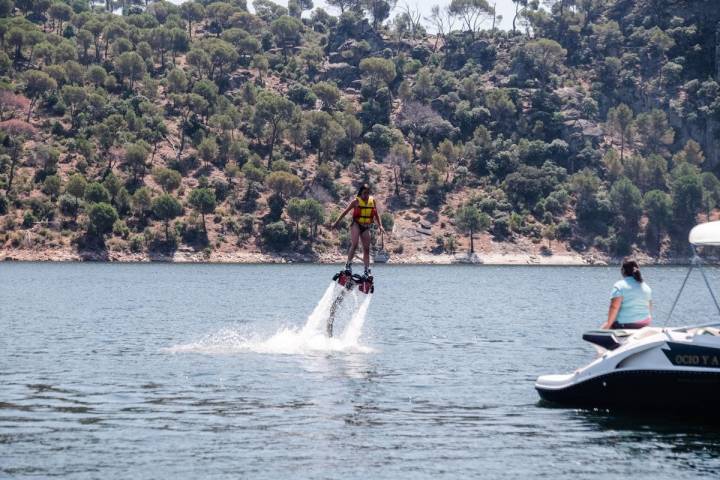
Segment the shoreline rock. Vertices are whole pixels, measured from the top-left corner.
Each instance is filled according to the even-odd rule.
[[[67,250],[38,251],[34,250],[9,249],[0,251],[0,261],[9,262],[39,262],[62,263],[84,262],[129,263],[176,263],[180,264],[195,263],[222,264],[344,264],[345,256],[338,253],[331,253],[311,255],[294,253],[268,253],[243,251],[233,252],[215,252],[208,256],[203,252],[177,251],[170,255],[160,253],[136,254],[109,251],[99,252],[92,251],[82,252]],[[378,262],[397,265],[495,265],[580,266],[598,266],[619,265],[623,258],[618,257],[601,257],[597,255],[565,254],[541,255],[529,252],[487,252],[477,252],[471,255],[467,253],[447,254],[416,253],[412,254],[391,254],[387,262]],[[642,265],[689,265],[691,258],[683,257],[660,258],[644,257],[639,259]]]

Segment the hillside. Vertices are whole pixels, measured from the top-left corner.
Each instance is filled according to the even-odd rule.
[[[382,239],[394,262],[445,262],[462,260],[471,248],[485,261],[592,262],[629,254],[663,261],[685,253],[687,230],[697,222],[713,217],[720,202],[720,11],[712,0],[592,0],[518,1],[514,32],[496,30],[493,10],[485,0],[456,0],[426,19],[407,6],[390,19],[391,4],[382,0],[332,0],[342,14],[334,16],[304,0],[291,0],[288,8],[257,0],[252,14],[243,0],[220,2],[90,4],[84,1],[0,0],[0,259],[189,260],[232,261],[339,261],[348,242],[347,227],[333,233],[329,227],[363,181],[372,185],[390,237]]]

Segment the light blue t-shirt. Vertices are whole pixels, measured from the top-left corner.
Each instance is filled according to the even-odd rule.
[[[622,303],[616,319],[619,324],[627,324],[641,321],[651,316],[650,308],[650,304],[652,293],[651,289],[646,282],[639,283],[632,277],[627,277],[615,283],[612,290],[611,298],[623,297]]]

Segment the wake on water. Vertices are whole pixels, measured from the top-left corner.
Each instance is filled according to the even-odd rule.
[[[245,335],[233,329],[223,329],[196,342],[174,346],[163,350],[172,353],[184,353],[227,354],[248,352],[272,354],[308,354],[324,352],[347,352],[370,353],[373,349],[359,343],[360,338],[372,295],[358,294],[357,289],[347,292],[344,300],[337,312],[335,318],[336,333],[339,326],[348,318],[344,331],[338,336],[332,338],[325,335],[326,327],[333,301],[342,291],[343,287],[332,281],[302,328],[290,327],[281,329],[269,338],[262,340],[256,334]]]

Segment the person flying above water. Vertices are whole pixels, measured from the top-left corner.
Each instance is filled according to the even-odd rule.
[[[363,250],[364,273],[367,277],[370,273],[369,263],[370,243],[370,229],[374,223],[377,225],[380,232],[384,233],[379,214],[375,200],[370,194],[370,188],[368,184],[362,184],[359,189],[356,196],[342,213],[332,226],[332,228],[336,228],[346,215],[352,210],[351,237],[351,244],[349,249],[347,262],[345,266],[346,271],[351,272],[351,266],[359,240],[362,238]]]

